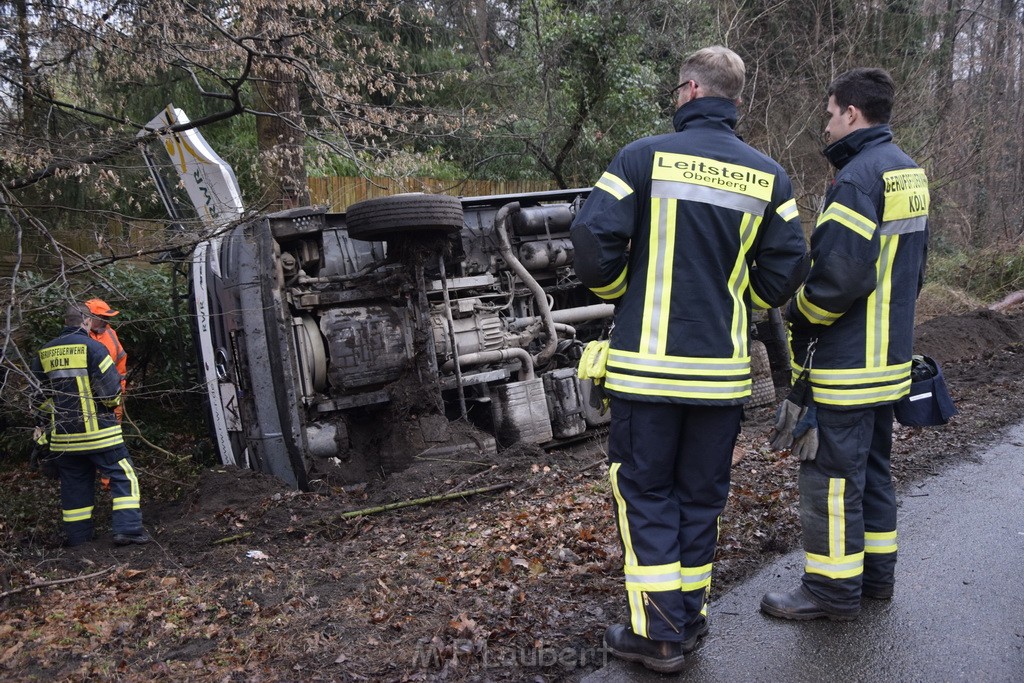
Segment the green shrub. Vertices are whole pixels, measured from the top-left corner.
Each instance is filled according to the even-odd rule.
[[[929,282],[946,285],[962,290],[983,301],[990,302],[1000,299],[1007,294],[1024,288],[1024,247],[1017,245],[998,245],[970,252],[952,249],[935,249],[930,253],[927,278]]]

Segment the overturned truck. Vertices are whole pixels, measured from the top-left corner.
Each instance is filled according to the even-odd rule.
[[[575,277],[569,227],[589,188],[513,195],[457,198],[443,195],[407,194],[362,201],[340,214],[313,206],[264,215],[230,225],[196,248],[192,258],[191,285],[197,342],[215,442],[221,461],[270,473],[301,489],[323,476],[352,481],[407,467],[417,457],[458,457],[459,453],[493,451],[520,442],[548,445],[574,439],[610,420],[592,395],[592,383],[578,379],[575,369],[585,342],[607,336],[614,307],[599,302]],[[234,176],[193,129],[163,139],[196,207],[206,214],[241,216]],[[755,394],[775,396],[764,345],[755,344]],[[152,126],[188,121],[180,111],[170,108]],[[775,327],[767,320],[758,329],[773,340]],[[147,157],[159,186],[162,180],[152,157]],[[177,210],[165,189],[165,201],[173,216]],[[785,368],[789,360],[779,356],[774,365]],[[234,198],[218,206],[218,194]],[[783,355],[784,343],[771,347]]]
[[[378,469],[401,470],[416,456],[452,456],[463,450],[490,450],[519,441],[541,443],[574,437],[608,420],[587,401],[588,386],[575,379],[575,367],[584,340],[596,338],[610,320],[611,306],[593,303],[572,274],[568,228],[572,217],[571,202],[586,193],[574,192],[520,197],[457,198],[438,195],[400,195],[361,202],[341,215],[310,207],[266,215],[232,229],[219,242],[215,275],[210,251],[204,267],[217,381],[221,385],[231,452],[220,457],[270,473],[303,488],[318,471],[359,479]]]

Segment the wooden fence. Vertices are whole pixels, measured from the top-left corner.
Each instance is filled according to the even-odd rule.
[[[309,179],[308,183],[312,205],[328,205],[331,212],[343,211],[352,204],[367,199],[409,192],[420,192],[458,196],[482,196],[554,190],[559,188],[553,181],[483,181],[473,180],[457,181],[420,177],[397,178],[377,177],[320,177]]]

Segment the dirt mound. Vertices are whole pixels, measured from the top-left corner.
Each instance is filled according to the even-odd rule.
[[[940,362],[959,361],[981,358],[1020,343],[1024,338],[1024,314],[1006,315],[985,309],[965,313],[932,318],[916,327],[914,352],[931,356]]]

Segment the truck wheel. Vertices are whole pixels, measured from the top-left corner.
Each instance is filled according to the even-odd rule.
[[[349,237],[366,241],[385,241],[392,238],[411,235],[428,236],[453,233],[462,230],[464,219],[461,200],[454,196],[412,193],[366,200],[352,205],[346,210],[346,221]]]

